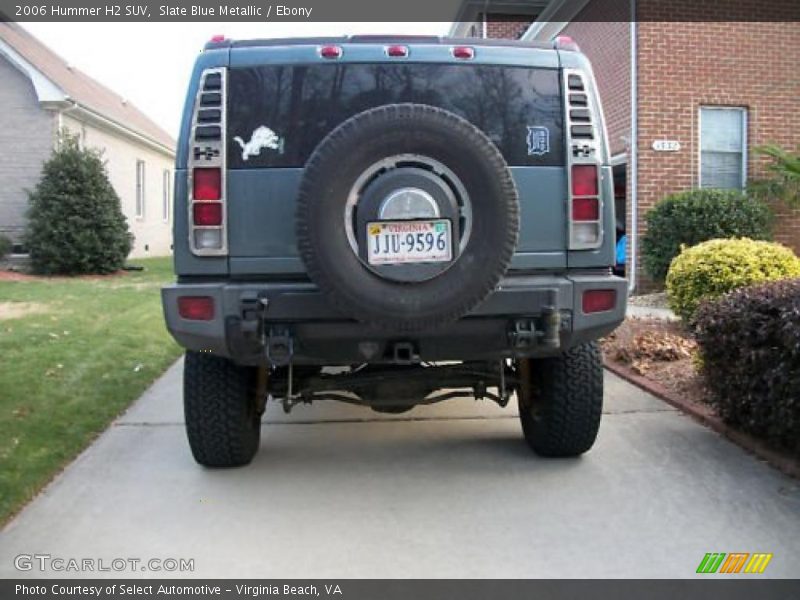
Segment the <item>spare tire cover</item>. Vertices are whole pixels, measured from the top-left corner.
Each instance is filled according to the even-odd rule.
[[[437,327],[459,319],[483,301],[495,288],[507,269],[516,245],[519,227],[519,209],[517,193],[510,170],[498,148],[482,131],[460,116],[433,106],[414,104],[395,104],[378,107],[355,115],[333,130],[317,147],[307,163],[299,190],[296,214],[296,233],[299,251],[310,278],[342,313],[361,322],[396,331],[416,331]],[[370,167],[390,156],[417,155],[422,162],[445,165],[448,175],[443,177],[446,185],[466,192],[469,209],[468,233],[462,246],[454,248],[451,262],[433,276],[417,281],[399,281],[375,271],[353,247],[353,236],[348,237],[347,206],[356,184]]]

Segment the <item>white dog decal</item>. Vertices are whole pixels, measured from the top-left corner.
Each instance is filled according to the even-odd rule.
[[[241,137],[237,136],[233,138],[242,148],[242,160],[247,161],[250,156],[256,156],[260,155],[262,149],[269,149],[276,150],[283,155],[284,147],[284,140],[268,127],[261,126],[254,130],[249,141],[246,144]]]

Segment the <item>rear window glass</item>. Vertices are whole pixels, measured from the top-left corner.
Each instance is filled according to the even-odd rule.
[[[562,110],[558,70],[519,67],[422,64],[340,64],[333,65],[275,65],[230,69],[228,89],[228,168],[281,167],[302,167],[322,139],[344,120],[369,108],[392,103],[411,102],[437,106],[466,118],[486,133],[497,144],[510,166],[547,166],[564,165]],[[252,141],[260,139],[265,141],[258,155],[245,149],[260,145]]]

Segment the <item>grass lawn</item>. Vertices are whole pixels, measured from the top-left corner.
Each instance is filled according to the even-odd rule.
[[[165,329],[160,302],[159,287],[173,278],[171,258],[131,260],[146,270],[103,278],[59,278],[0,282],[0,456],[0,524],[4,523],[98,435],[179,356],[181,351]]]

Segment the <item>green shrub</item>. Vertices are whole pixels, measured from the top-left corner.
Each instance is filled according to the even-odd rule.
[[[779,446],[800,454],[800,279],[792,279],[739,289],[715,301],[705,303],[698,311],[695,326],[703,373],[709,389],[712,403],[723,419],[738,428],[763,438]]]
[[[716,298],[728,292],[748,285],[800,276],[800,259],[788,248],[776,243],[746,239],[725,239],[708,241],[684,250],[671,264],[666,281],[668,302],[673,311],[687,321],[691,319],[701,301]]]
[[[757,197],[768,200],[781,199],[791,207],[800,207],[800,148],[794,154],[774,144],[754,148],[756,153],[770,157],[772,161],[768,166],[768,170],[771,176],[760,180],[751,180],[748,184],[748,192]]]
[[[34,272],[46,274],[108,273],[120,269],[131,249],[132,238],[120,206],[120,200],[109,181],[104,164],[98,151],[80,148],[76,138],[65,135],[59,148],[44,165],[41,181],[30,195],[29,221],[26,239]]]
[[[13,246],[11,239],[4,235],[0,234],[0,259],[4,258],[11,253]]]
[[[663,281],[674,257],[678,255],[683,246],[692,246],[711,239],[748,237],[746,238],[768,240],[772,238],[772,212],[764,201],[749,198],[740,192],[728,190],[697,189],[666,197],[646,214],[647,229],[642,239],[643,264],[648,275],[656,281]]]

